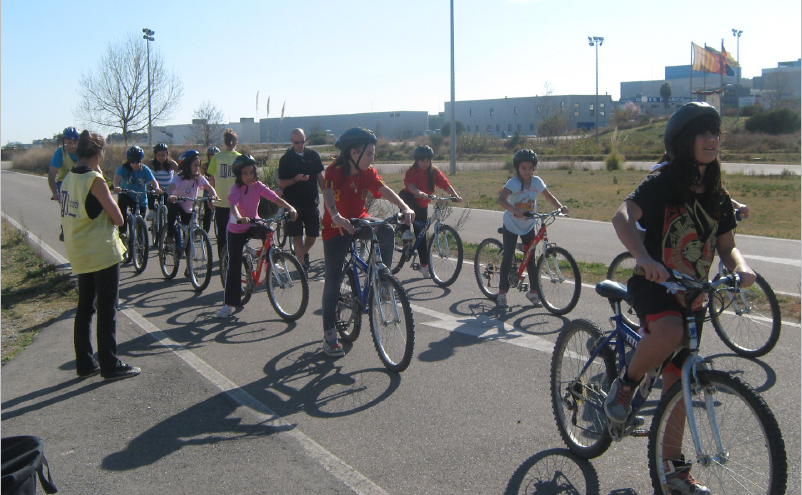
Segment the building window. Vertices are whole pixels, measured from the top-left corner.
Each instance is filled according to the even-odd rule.
[[[530,131],[534,132],[535,128],[535,124],[534,123],[530,123]]]
[[[518,107],[514,107],[514,114],[517,115],[518,113]]]
[[[487,126],[487,132],[492,132],[492,126],[493,125],[489,124]]]
[[[471,109],[469,109],[469,116],[473,116],[473,110]]]
[[[600,108],[605,108],[605,103],[601,102],[603,103],[600,103]]]
[[[514,129],[513,128],[512,124],[508,124],[508,132],[510,132]]]
[[[496,132],[499,132],[500,130],[500,125],[498,124],[496,124]]]
[[[603,117],[605,116],[605,111],[600,111],[600,116]]]
[[[522,131],[522,126],[521,124],[517,124],[517,131],[520,132]]]
[[[594,105],[595,104],[591,103],[589,105],[589,110],[592,111],[594,110]]]
[[[580,108],[580,104],[579,103],[575,103],[575,109],[579,109]]]
[[[537,114],[540,114],[541,108],[540,106],[537,106],[536,111]]]
[[[574,112],[574,116],[577,117],[579,117],[580,113],[578,110]]]
[[[494,114],[494,110],[492,107],[490,110],[490,116],[493,116]]]
[[[591,109],[590,111],[589,109],[589,115],[590,117],[594,117],[595,115],[595,110]]]
[[[394,112],[389,114],[391,118],[396,117],[400,117],[400,112]]]

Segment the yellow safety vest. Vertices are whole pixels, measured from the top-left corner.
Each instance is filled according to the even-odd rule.
[[[58,170],[56,177],[56,182],[62,182],[66,176],[68,172],[72,170],[76,166],[76,162],[72,159],[70,155],[66,150],[64,146],[61,147],[62,157],[62,162],[61,166]]]
[[[230,208],[227,197],[230,191],[231,187],[235,182],[235,178],[231,166],[237,157],[242,154],[238,152],[225,150],[218,153],[213,156],[207,169],[207,173],[215,178],[215,183],[214,188],[221,200],[217,206],[225,208]]]

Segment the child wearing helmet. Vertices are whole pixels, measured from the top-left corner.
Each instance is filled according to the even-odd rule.
[[[232,173],[235,179],[227,198],[230,206],[230,221],[227,226],[226,234],[227,238],[228,268],[224,293],[224,305],[214,317],[223,319],[230,317],[241,304],[242,252],[247,241],[252,238],[264,241],[268,233],[268,227],[260,224],[252,224],[251,219],[259,218],[258,209],[261,197],[270,200],[289,212],[292,220],[297,218],[297,211],[263,183],[257,180],[257,163],[253,157],[242,153],[232,164]]]
[[[509,274],[519,235],[523,243],[528,244],[534,239],[535,233],[536,219],[523,217],[525,212],[535,213],[537,209],[536,202],[538,195],[542,195],[556,208],[560,209],[564,215],[569,209],[562,205],[548,190],[544,181],[535,174],[538,161],[538,155],[531,149],[520,149],[513,155],[513,164],[515,168],[515,176],[508,180],[500,192],[497,202],[505,211],[503,218],[503,251],[497,305],[502,308],[508,307],[507,292],[509,288]],[[533,282],[526,296],[535,307],[542,307],[542,303]],[[534,281],[537,275],[535,257],[531,256],[527,268],[530,280]]]
[[[113,178],[114,192],[119,193],[124,189],[139,192],[145,192],[148,186],[158,193],[162,193],[162,189],[148,166],[142,163],[144,152],[139,146],[131,146],[126,153],[126,162],[119,166]],[[126,193],[118,196],[119,207],[124,213],[125,223],[121,229],[121,233],[125,234],[127,226],[127,217],[125,213],[129,207],[139,206],[139,215],[145,216],[147,204],[147,196],[143,195],[138,198],[136,194]]]
[[[747,287],[755,281],[755,275],[735,245],[733,231],[736,224],[730,199],[722,184],[721,165],[718,157],[721,132],[721,118],[715,108],[704,102],[691,102],[678,109],[668,121],[664,136],[664,142],[669,162],[648,175],[619,208],[613,219],[613,225],[620,240],[636,260],[635,274],[627,282],[632,306],[640,319],[644,334],[627,366],[613,384],[604,405],[609,422],[619,424],[625,422],[631,411],[633,392],[648,370],[652,370],[668,359],[685,338],[683,322],[684,298],[669,293],[659,283],[667,280],[672,269],[700,280],[706,280],[716,251],[727,268],[739,274],[741,287]],[[664,466],[668,488],[679,493],[710,494],[709,490],[690,476],[692,463],[685,461],[681,449],[685,417],[679,412],[669,423],[679,426],[677,434],[666,436],[674,440],[663,447]],[[679,379],[681,372],[676,366],[685,360],[686,352],[680,352],[665,369],[662,377],[663,394]],[[701,297],[693,302],[700,333],[704,317],[704,302]],[[642,241],[636,225],[638,221],[646,231]]]
[[[460,203],[463,201],[445,176],[432,162],[434,155],[433,149],[427,145],[419,145],[413,152],[414,163],[406,172],[404,180],[404,188],[398,195],[415,213],[416,223],[414,227],[415,235],[413,236],[408,226],[404,225],[399,227],[403,234],[403,239],[411,241],[420,233],[421,228],[416,224],[421,221],[425,224],[428,219],[428,205],[430,201],[428,195],[434,194],[436,187],[445,190]],[[418,249],[419,261],[419,270],[424,278],[431,278],[429,270],[429,254],[425,238]]]
[[[158,182],[161,189],[166,191],[178,169],[178,163],[169,157],[169,148],[167,144],[163,143],[157,143],[153,148],[154,156],[149,165],[154,176]],[[155,197],[149,195],[148,200],[148,205],[149,211],[147,216],[147,220],[153,220],[155,217]]]
[[[352,128],[343,133],[335,144],[341,155],[325,170],[323,195],[325,207],[322,235],[324,249],[325,279],[322,304],[324,337],[323,342],[323,352],[329,356],[340,357],[346,355],[337,336],[335,311],[344,274],[343,268],[355,230],[350,222],[350,218],[369,218],[365,205],[368,195],[383,198],[400,208],[408,225],[415,219],[414,211],[391,189],[384,182],[372,166],[377,138],[371,131],[359,128]],[[376,231],[382,257],[386,265],[392,264],[394,230],[388,225],[384,225]]]
[[[62,135],[62,145],[55,151],[51,160],[48,177],[48,183],[52,194],[50,199],[60,202],[60,193],[62,182],[69,171],[76,165],[77,161],[76,149],[79,137],[78,130],[74,127],[68,127],[63,130]],[[64,233],[62,227],[59,240],[64,242]]]
[[[192,201],[176,202],[179,196],[193,199],[197,198],[198,191],[202,189],[209,192],[213,200],[219,199],[214,188],[200,172],[200,153],[195,150],[188,150],[179,157],[179,172],[172,180],[168,189],[168,211],[167,226],[170,238],[174,235],[174,226],[176,218],[180,214],[182,224],[188,224],[191,220],[192,210],[194,205]]]

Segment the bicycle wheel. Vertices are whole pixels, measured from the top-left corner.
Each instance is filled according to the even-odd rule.
[[[267,282],[267,290],[270,303],[281,318],[287,321],[295,321],[303,315],[307,307],[309,296],[309,289],[306,276],[299,261],[292,255],[276,249],[273,254],[274,265],[268,267]]]
[[[221,248],[220,255],[220,271],[221,284],[224,290],[225,289],[227,277],[228,267],[228,248],[227,244]]]
[[[402,237],[403,233],[398,225],[395,226],[394,241],[394,257],[393,262],[398,261],[392,267],[392,274],[397,274],[402,269],[405,264],[412,256],[412,248],[415,241],[404,241]]]
[[[336,310],[336,327],[341,339],[347,342],[354,342],[358,337],[361,331],[362,315],[361,307],[358,298],[354,276],[350,264],[346,269],[345,277],[342,282]]]
[[[241,306],[248,303],[255,287],[255,282],[253,276],[253,259],[249,253],[245,251],[242,256],[241,289]],[[227,245],[222,247],[221,256],[221,266],[220,273],[224,291],[226,283],[229,264],[228,260]]]
[[[134,235],[132,242],[133,248],[132,259],[135,272],[138,274],[143,272],[147,266],[149,250],[149,244],[147,226],[145,222],[141,217],[137,216],[134,221],[134,225],[132,231]]]
[[[412,311],[406,294],[398,280],[387,272],[381,272],[378,277],[378,286],[372,287],[370,298],[370,318],[371,328],[374,344],[381,360],[386,368],[394,372],[402,372],[410,365],[414,347],[414,323]]]
[[[161,229],[159,236],[159,259],[161,271],[166,279],[171,279],[175,277],[179,268],[180,260],[177,245],[173,236],[169,235],[167,225]]]
[[[127,222],[125,227],[125,231],[121,235],[121,239],[126,249],[126,250],[123,254],[122,264],[127,264],[132,261],[133,245],[132,247],[133,229],[133,215],[128,214],[127,218]]]
[[[778,301],[772,289],[762,276],[758,274],[754,285],[746,289],[721,288],[710,298],[709,313],[713,326],[725,345],[739,355],[750,357],[764,356],[774,348],[778,341],[781,331],[781,315]],[[713,280],[720,279],[718,274]]]
[[[611,263],[608,269],[607,275],[607,279],[622,283],[625,287],[629,279],[633,275],[634,266],[636,265],[634,257],[627,251],[616,256]],[[631,327],[637,328],[639,325],[639,320],[634,310],[627,299],[622,302],[622,316],[626,323]],[[610,301],[611,308],[615,311],[615,305]]]
[[[503,247],[501,242],[493,238],[489,238],[482,241],[478,247],[475,255],[474,262],[475,277],[480,289],[484,295],[492,300],[496,300],[498,294],[500,278],[500,269],[503,253]]]
[[[692,463],[691,475],[715,495],[738,494],[776,494],[785,493],[787,478],[787,461],[783,437],[773,414],[762,398],[744,381],[725,372],[700,370],[691,386],[692,409],[702,452],[696,454],[693,436],[687,420],[683,422],[682,431],[676,425],[677,416],[684,418],[685,409],[681,385],[679,381],[669,389],[658,405],[649,435],[648,455],[650,472],[655,493],[669,495],[664,470],[664,449],[676,450],[679,446],[687,461]],[[714,418],[718,428],[718,438],[714,433],[710,423]],[[708,412],[708,406],[715,412],[712,416]],[[722,450],[717,448],[719,440]]]
[[[537,261],[536,269],[538,275],[536,281],[538,291],[545,308],[554,315],[564,315],[572,311],[578,302],[581,290],[581,276],[576,262],[570,253],[562,247],[552,245]]]
[[[208,235],[200,228],[191,228],[191,239],[188,246],[187,257],[187,262],[189,271],[190,281],[196,291],[202,291],[210,284],[213,261],[213,257],[211,249],[211,244]]]
[[[156,216],[154,221],[151,225],[155,225],[153,232],[154,246],[158,246],[158,234],[165,225],[166,225],[168,212],[166,205],[160,204],[157,208],[156,212]]]
[[[566,325],[558,336],[552,358],[550,383],[553,413],[561,436],[569,450],[578,456],[587,459],[598,457],[608,449],[612,441],[607,429],[607,420],[603,405],[608,392],[617,375],[614,354],[611,349],[605,348],[591,360],[591,356],[596,346],[604,337],[600,328],[593,322],[581,319],[572,321]]]
[[[463,256],[463,246],[461,238],[456,230],[452,227],[448,225],[441,225],[438,232],[429,242],[429,247],[430,270],[432,274],[433,281],[440,287],[447,287],[454,283],[458,277],[462,268]]]
[[[287,241],[286,224],[286,220],[282,219],[276,222],[275,229],[275,233],[274,235],[278,246],[283,248]]]

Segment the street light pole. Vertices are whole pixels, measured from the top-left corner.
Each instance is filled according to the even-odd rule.
[[[743,32],[742,30],[732,29],[733,36],[737,37],[736,38],[737,50],[736,48],[738,66],[739,64],[738,71],[737,86],[738,88],[736,92],[736,103],[737,113],[738,119],[740,116],[740,100],[738,94],[740,90],[740,83],[741,69],[740,65],[739,44],[740,38]]]
[[[604,38],[596,36],[590,37],[588,37],[589,42],[589,46],[595,46],[596,62],[596,85],[595,104],[594,108],[595,122],[595,138],[598,142],[598,130],[599,124],[598,120],[599,110],[599,104],[598,97],[599,93],[598,88],[598,47],[602,45]]]
[[[147,56],[148,96],[148,145],[152,145],[152,127],[151,104],[151,74],[149,56],[150,50],[149,46],[151,41],[154,41],[154,36],[155,32],[147,28],[143,28],[142,31],[144,34],[142,38],[146,40],[147,52]]]
[[[450,175],[456,174],[456,143],[457,135],[456,130],[455,107],[455,73],[454,50],[454,0],[451,0],[450,4],[451,10],[450,20],[451,34],[451,112],[450,127],[451,141],[450,164]]]

